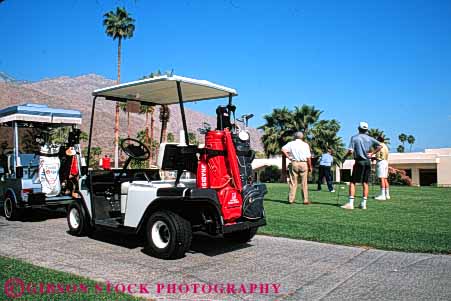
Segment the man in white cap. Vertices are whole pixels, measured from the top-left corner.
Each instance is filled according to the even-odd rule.
[[[368,183],[371,171],[371,162],[370,160],[373,155],[380,151],[382,147],[377,140],[367,135],[368,129],[368,124],[365,122],[360,122],[358,129],[359,134],[352,136],[351,139],[346,156],[353,154],[355,162],[353,168],[349,190],[349,202],[340,207],[344,209],[354,209],[355,184],[359,182],[363,184],[363,198],[360,207],[363,209],[367,209],[367,201],[369,189]]]

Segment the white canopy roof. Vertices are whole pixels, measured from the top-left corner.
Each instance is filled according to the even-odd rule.
[[[42,104],[24,104],[22,105],[11,106],[0,110],[0,124],[6,123],[14,121],[34,122],[54,124],[82,124],[82,115],[79,111],[66,109],[52,108]]]
[[[93,95],[112,99],[123,100],[133,100],[155,104],[174,104],[179,102],[177,87],[177,82],[180,82],[184,102],[188,102],[202,100],[228,97],[229,95],[236,96],[237,94],[236,90],[231,88],[215,84],[205,80],[198,80],[175,75],[171,76],[165,75],[121,84],[96,90],[92,93]]]

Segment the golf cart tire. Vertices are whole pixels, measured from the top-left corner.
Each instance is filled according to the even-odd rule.
[[[146,249],[149,254],[155,257],[163,259],[175,259],[182,258],[191,246],[192,236],[191,223],[179,215],[173,212],[165,210],[154,212],[148,221],[146,229],[147,243]]]
[[[5,197],[3,205],[3,212],[6,219],[11,221],[18,220],[23,216],[23,210],[20,208],[18,208],[15,199],[14,195],[10,192],[5,193]]]
[[[234,232],[230,233],[224,234],[224,238],[231,241],[242,244],[248,242],[255,236],[257,232],[257,228],[255,227],[256,228],[251,228],[244,230]]]
[[[67,212],[67,221],[69,229],[69,233],[76,236],[85,236],[91,234],[92,228],[87,217],[86,212],[82,205],[79,202],[75,201],[69,205]],[[78,215],[78,222],[73,221]]]

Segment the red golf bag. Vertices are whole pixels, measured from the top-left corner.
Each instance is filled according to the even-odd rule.
[[[222,210],[222,214],[226,224],[234,221],[242,215],[242,185],[240,175],[240,171],[237,159],[235,147],[232,139],[231,132],[227,129],[222,130],[210,131],[206,133],[205,144],[205,151],[201,156],[198,164],[197,175],[197,184],[198,188],[208,188],[216,190]]]

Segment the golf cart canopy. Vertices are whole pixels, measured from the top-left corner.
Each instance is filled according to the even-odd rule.
[[[231,88],[215,84],[205,80],[198,80],[175,75],[171,76],[164,75],[156,77],[135,81],[95,90],[92,95],[98,97],[104,97],[111,100],[120,101],[132,100],[155,105],[167,105],[179,103],[182,97],[183,102],[189,102],[203,100],[237,96],[236,90]],[[178,90],[179,86],[181,91]]]
[[[76,124],[80,125],[82,121],[82,116],[80,112],[75,110],[71,110],[51,108],[46,105],[36,104],[23,104],[25,105],[20,105],[8,107],[4,109],[0,110],[0,124],[5,124],[16,121],[23,122],[33,122],[55,124],[67,124],[72,125]]]

